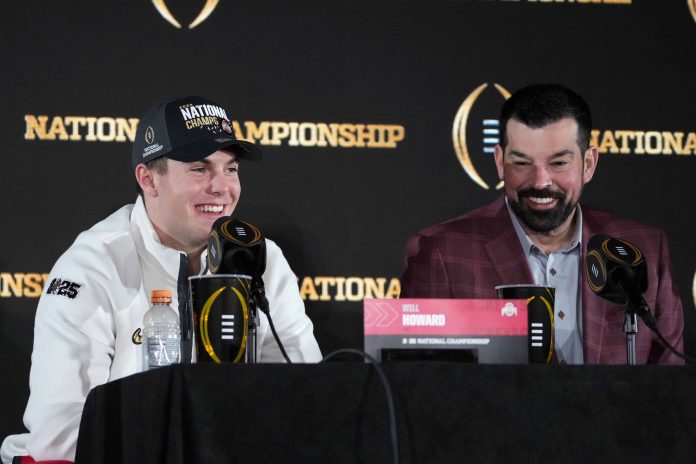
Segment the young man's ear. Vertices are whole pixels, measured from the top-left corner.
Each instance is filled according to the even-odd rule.
[[[154,172],[144,164],[138,164],[135,169],[135,176],[138,183],[143,192],[143,194],[152,197],[157,196],[157,188],[155,184],[154,176]]]

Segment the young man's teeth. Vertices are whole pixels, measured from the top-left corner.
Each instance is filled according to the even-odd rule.
[[[536,203],[543,204],[549,203],[554,199],[550,198],[546,198],[530,197],[530,200]]]
[[[204,212],[212,212],[217,213],[222,212],[223,208],[223,206],[222,205],[218,206],[206,205],[200,205],[202,206],[198,206],[198,209]]]

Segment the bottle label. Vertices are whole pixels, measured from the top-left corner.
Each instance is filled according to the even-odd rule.
[[[166,366],[180,362],[180,343],[178,338],[172,337],[167,338],[153,337],[148,337],[147,340],[148,364],[150,369],[158,367]]]

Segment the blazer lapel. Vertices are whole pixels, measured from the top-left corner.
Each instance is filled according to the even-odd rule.
[[[488,257],[499,278],[499,285],[528,284],[533,283],[524,252],[518,238],[504,202],[499,199],[499,209],[491,222],[493,238],[484,245]]]
[[[582,302],[583,340],[584,364],[597,364],[600,360],[601,353],[606,326],[606,319],[607,305],[606,301],[600,298],[592,291],[587,283],[585,273],[585,258],[587,250],[587,242],[595,234],[600,233],[600,229],[594,225],[594,218],[590,211],[583,209],[582,243],[582,250],[580,268],[582,291]]]

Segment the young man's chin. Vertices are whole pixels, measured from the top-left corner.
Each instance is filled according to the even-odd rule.
[[[202,238],[204,237],[206,241],[208,236],[210,233],[213,225],[217,217],[203,217],[199,216],[196,221],[195,229],[197,230],[196,235]]]

